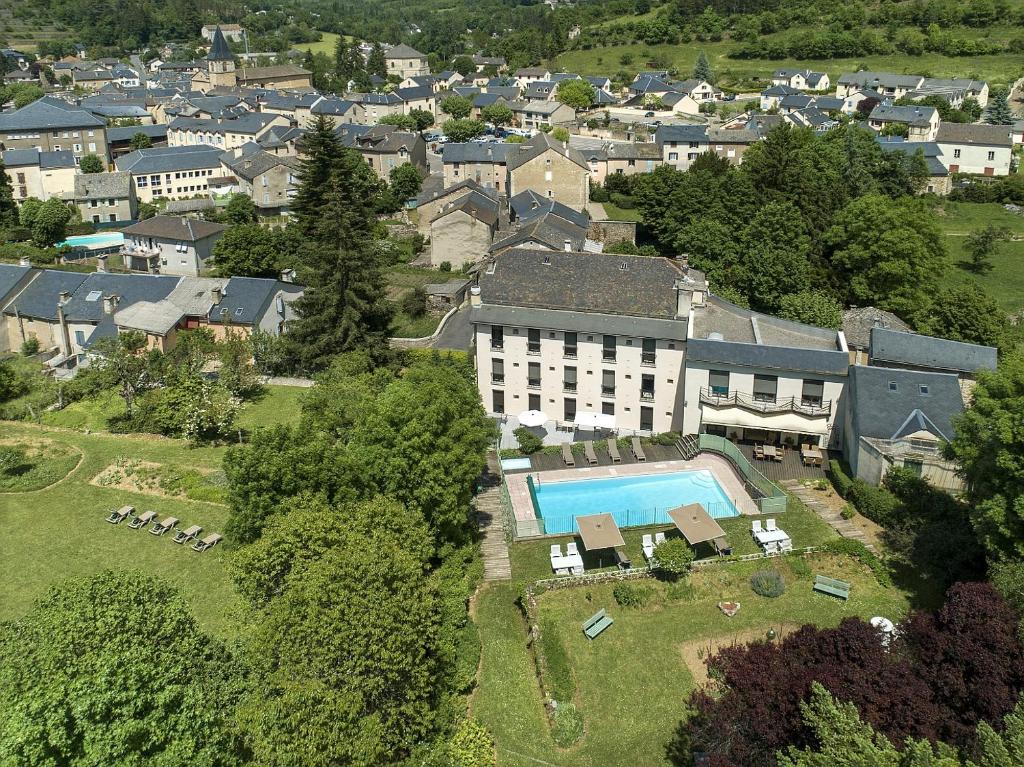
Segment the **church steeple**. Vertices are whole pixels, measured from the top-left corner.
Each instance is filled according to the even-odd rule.
[[[226,87],[231,88],[237,85],[234,57],[229,48],[221,29],[218,25],[214,33],[210,50],[206,58],[208,62],[208,76],[210,88]]]
[[[218,24],[215,30],[212,40],[212,44],[209,52],[206,58],[209,61],[233,61],[233,56],[229,48],[221,29]]]

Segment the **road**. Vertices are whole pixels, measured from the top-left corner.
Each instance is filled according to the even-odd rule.
[[[469,319],[470,309],[468,305],[464,305],[461,309],[449,318],[442,331],[432,344],[432,348],[469,351],[471,346],[472,338],[472,326]]]
[[[129,57],[129,58],[133,68],[139,73],[140,85],[143,89],[147,87],[147,69],[139,56],[136,54]]]

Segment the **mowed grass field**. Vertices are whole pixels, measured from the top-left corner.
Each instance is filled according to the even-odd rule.
[[[330,32],[321,32],[322,36],[321,40],[316,42],[299,44],[295,46],[297,50],[309,51],[315,54],[323,53],[333,57],[337,41],[341,35]],[[351,36],[346,35],[345,40],[352,41]]]

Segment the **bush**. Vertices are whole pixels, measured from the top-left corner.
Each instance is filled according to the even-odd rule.
[[[780,573],[773,570],[757,571],[751,577],[750,581],[752,590],[757,594],[769,598],[776,598],[782,595],[785,590],[785,583]]]
[[[520,452],[525,455],[529,455],[538,452],[543,446],[543,440],[524,427],[518,427],[513,433],[518,442]]]
[[[809,579],[813,573],[810,563],[803,556],[790,556],[787,560],[794,576],[800,579]]]
[[[887,568],[880,558],[872,552],[861,542],[853,539],[837,538],[823,544],[820,548],[824,552],[852,557],[869,568],[878,583],[884,587],[892,586],[892,580]]]
[[[0,445],[0,477],[9,477],[23,472],[29,465],[29,461],[25,450],[17,447]]]
[[[583,717],[573,703],[560,703],[553,714],[553,738],[558,746],[566,748],[577,742],[583,736]]]
[[[4,238],[14,243],[25,242],[29,241],[31,238],[31,231],[28,227],[20,226],[13,226],[4,231]]]
[[[610,200],[610,196],[607,190],[599,184],[592,184],[590,191],[590,200],[596,202],[607,202]]]
[[[829,462],[829,475],[836,491],[841,497],[847,498],[851,489],[852,481],[849,477],[843,470],[838,459],[831,459]]]
[[[541,632],[539,646],[544,658],[544,679],[547,692],[554,701],[571,701],[575,694],[575,685],[569,657],[558,633],[553,630],[546,630]]]
[[[898,498],[887,489],[873,486],[859,479],[855,479],[852,483],[849,498],[855,507],[862,515],[884,527],[889,527],[898,522],[902,506]]]
[[[845,504],[840,513],[841,518],[845,520],[849,520],[853,518],[856,514],[856,510],[849,504]]]
[[[404,295],[401,300],[400,305],[401,310],[410,317],[417,318],[424,316],[427,310],[427,297],[425,291],[420,287],[416,287]]]
[[[641,586],[627,582],[620,582],[613,588],[613,596],[617,604],[624,607],[634,607],[639,608],[645,606],[649,600],[651,595],[651,589],[645,586]]]
[[[612,204],[624,210],[630,210],[635,208],[635,202],[633,197],[626,195],[613,193],[610,196]]]
[[[478,628],[473,620],[468,620],[459,632],[456,648],[455,683],[457,691],[463,693],[468,692],[474,687],[480,659],[481,647],[481,642]]]
[[[684,539],[676,537],[667,539],[654,549],[654,557],[656,561],[656,569],[672,578],[676,578],[689,572],[694,558],[694,552]]]
[[[38,339],[35,335],[31,335],[22,342],[20,349],[21,354],[26,357],[36,355],[40,350],[40,344]]]
[[[442,261],[439,266],[439,271],[447,273],[452,271],[452,264],[448,261]]]

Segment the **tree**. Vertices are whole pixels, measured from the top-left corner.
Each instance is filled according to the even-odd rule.
[[[146,133],[139,131],[134,134],[130,140],[129,145],[130,149],[134,151],[135,150],[144,149],[152,147],[153,143],[150,137]]]
[[[402,130],[409,131],[417,130],[417,124],[416,120],[412,115],[408,115],[395,113],[386,115],[379,120],[379,124],[392,125]]]
[[[217,276],[226,277],[234,276],[276,278],[282,269],[290,265],[290,259],[300,244],[291,229],[270,229],[254,223],[231,226],[215,244],[213,250],[213,267]]]
[[[696,61],[692,76],[696,80],[703,81],[714,84],[714,76],[708,59],[705,52],[701,50]]]
[[[80,169],[82,173],[89,174],[100,173],[104,171],[104,166],[102,161],[96,154],[85,154],[80,161]]]
[[[674,579],[686,574],[690,571],[694,556],[693,550],[684,538],[671,538],[660,543],[654,550],[654,558],[657,564],[656,569],[670,578]]]
[[[441,111],[457,120],[463,120],[469,117],[472,110],[472,102],[466,98],[455,94],[447,96],[441,100],[439,107]]]
[[[990,93],[987,108],[986,123],[996,125],[1009,125],[1013,123],[1014,117],[1009,105],[1009,92],[1007,88],[1003,87],[995,87]]]
[[[224,647],[202,633],[179,592],[162,581],[141,572],[105,571],[90,577],[70,580],[54,587],[19,620],[0,625],[0,751],[11,764],[114,765],[169,765],[185,763],[205,767],[229,767],[242,764],[240,745],[229,720],[240,689],[240,680]],[[142,641],[126,641],[126,637],[146,638]]]
[[[8,362],[4,361],[0,361],[0,403],[13,399],[26,392],[28,387],[25,383],[17,374]]]
[[[993,224],[989,224],[982,228],[974,230],[965,238],[964,247],[970,258],[969,265],[972,271],[981,274],[987,273],[993,269],[991,260],[998,250],[1000,244],[1009,239],[1011,233],[1008,228]]]
[[[233,193],[223,211],[223,218],[225,223],[236,225],[256,223],[257,218],[257,210],[254,202],[247,194],[241,193]]]
[[[408,116],[412,118],[414,122],[414,126],[415,130],[420,131],[426,130],[435,124],[435,115],[430,111],[422,109],[411,109]]]
[[[747,294],[753,307],[765,311],[776,311],[783,296],[810,289],[812,269],[810,260],[811,242],[799,210],[789,202],[771,202],[761,208],[743,231],[740,238],[738,268],[732,283]]]
[[[570,132],[565,128],[560,126],[552,129],[551,135],[554,140],[563,143],[569,142],[570,137]]]
[[[307,239],[312,239],[316,228],[322,220],[326,206],[327,192],[331,185],[336,163],[341,156],[343,148],[333,129],[333,122],[323,114],[317,115],[299,142],[299,153],[301,158],[297,175],[298,181],[296,194],[292,203],[292,211],[301,234]]]
[[[843,311],[841,304],[831,295],[817,290],[806,290],[796,293],[782,296],[779,302],[779,316],[785,319],[826,328],[838,329],[842,327]]]
[[[22,200],[20,209],[18,212],[21,226],[31,230],[35,223],[36,217],[43,203],[40,199],[33,197],[29,197]]]
[[[476,67],[471,56],[465,55],[456,56],[452,63],[452,69],[464,77],[467,77],[472,74],[476,74]]]
[[[939,291],[931,307],[929,316],[923,327],[927,332],[947,339],[1002,348],[1007,342],[1007,316],[996,301],[976,283],[969,282],[964,284],[947,286]]]
[[[481,109],[481,115],[484,120],[496,126],[506,126],[511,124],[514,119],[514,114],[509,106],[502,100]]]
[[[484,132],[485,128],[484,124],[480,121],[468,119],[449,119],[441,126],[444,133],[449,140],[456,143],[460,143],[468,141],[480,135]]]
[[[113,338],[103,338],[93,346],[97,357],[92,366],[99,377],[108,387],[116,387],[125,404],[127,417],[131,419],[136,398],[142,393],[155,387],[161,381],[161,365],[160,352],[154,349],[147,349],[146,335],[139,331],[126,331]]]
[[[415,198],[419,193],[422,183],[419,170],[412,163],[405,163],[392,168],[389,175],[390,188],[392,193],[398,201],[402,202]]]
[[[0,160],[0,231],[18,223],[19,215],[18,209],[13,197],[13,193],[10,178],[7,174],[2,160]]]
[[[975,529],[993,561],[1024,559],[1024,505],[1020,502],[1024,495],[1024,436],[1018,427],[1024,417],[1024,359],[1018,351],[1003,357],[996,371],[979,373],[977,383],[971,392],[971,403],[963,413],[954,420],[955,435],[948,448],[949,454],[959,465],[966,483],[966,498],[973,511],[973,522]]]
[[[568,79],[560,81],[555,96],[556,100],[571,107],[577,111],[581,111],[589,108],[593,105],[595,98],[595,90],[593,85],[586,80],[578,79]]]
[[[65,238],[66,226],[72,215],[70,210],[63,200],[56,197],[52,197],[40,205],[34,216],[32,227],[32,237],[35,244],[41,247],[51,246]]]
[[[366,68],[366,72],[370,75],[376,75],[382,77],[386,76],[386,61],[383,49],[379,42],[375,42],[367,59]]]

